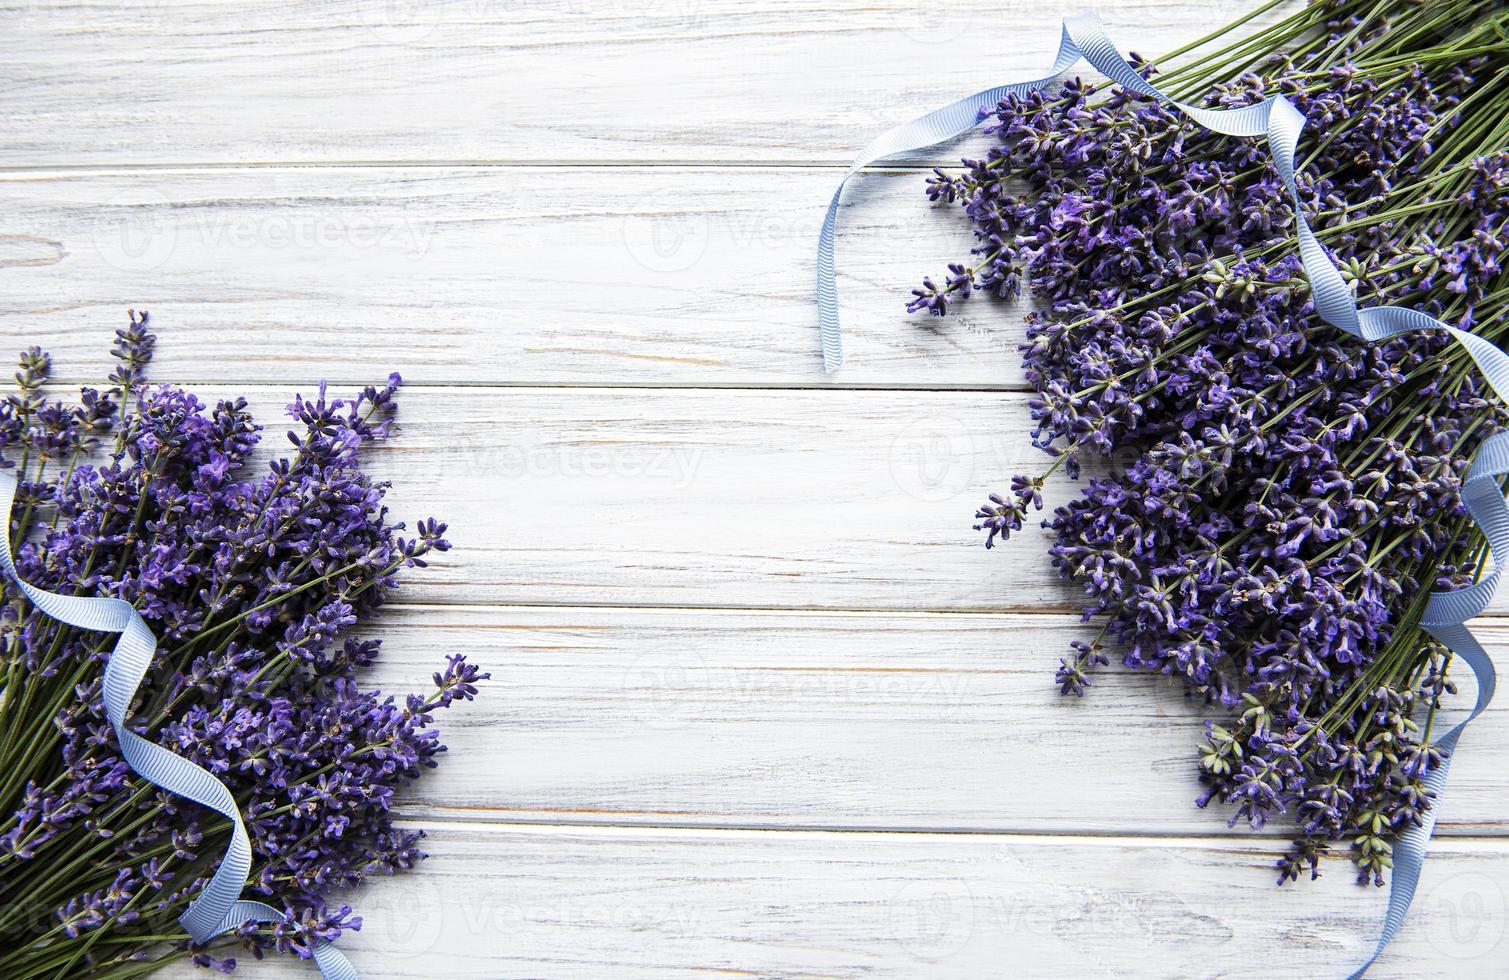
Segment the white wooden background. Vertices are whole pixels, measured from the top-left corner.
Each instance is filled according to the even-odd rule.
[[[403,803],[403,820],[430,829],[430,862],[355,896],[368,924],[342,946],[368,977],[958,977],[1341,977],[1371,949],[1384,892],[1355,887],[1345,859],[1327,860],[1321,882],[1276,890],[1271,865],[1284,843],[1192,807],[1198,714],[1161,680],[1111,671],[1083,702],[1060,700],[1050,677],[1078,624],[1073,594],[1053,580],[1039,533],[987,554],[967,525],[979,498],[1030,464],[1018,357],[1019,311],[979,301],[941,323],[904,314],[907,290],[968,248],[967,229],[923,200],[922,173],[978,144],[966,141],[871,172],[852,187],[838,248],[850,365],[833,380],[820,374],[811,283],[814,236],[847,156],[881,127],[988,84],[1036,75],[1053,49],[1064,4],[1013,0],[630,0],[52,3],[0,1],[0,336],[6,349],[45,344],[69,383],[103,377],[109,340],[128,307],[149,308],[162,341],[155,376],[213,393],[246,392],[268,416],[322,378],[349,389],[400,370],[408,380],[398,437],[375,458],[405,516],[447,518],[457,544],[376,627],[390,647],[372,682],[396,690],[421,685],[445,652],[464,649],[494,673],[479,700],[443,717],[453,756]],[[1509,711],[1495,708],[1466,738],[1415,911],[1374,977],[1504,975],[1509,897]],[[1246,0],[1131,0],[1102,6],[1121,44],[1153,55],[1229,19]],[[247,977],[309,977],[290,963],[246,963]],[[1507,620],[1485,625],[1495,651],[1509,650]]]

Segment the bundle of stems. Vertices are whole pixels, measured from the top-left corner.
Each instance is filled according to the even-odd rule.
[[[988,156],[928,181],[933,200],[961,203],[978,236],[973,260],[914,290],[910,308],[940,314],[975,291],[1011,296],[1026,284],[1045,307],[1030,315],[1025,355],[1038,443],[1056,458],[1042,474],[1018,476],[976,514],[990,546],[1042,505],[1044,478],[1061,467],[1076,476],[1084,456],[1132,450],[1135,461],[1090,482],[1081,497],[1054,511],[1052,556],[1064,576],[1084,584],[1104,628],[1060,664],[1063,692],[1081,695],[1113,646],[1128,666],[1173,674],[1217,709],[1199,760],[1206,801],[1220,799],[1257,827],[1283,812],[1299,825],[1295,850],[1280,863],[1282,881],[1317,867],[1331,841],[1348,840],[1362,879],[1383,883],[1393,839],[1433,805],[1422,778],[1442,757],[1430,741],[1451,657],[1419,627],[1427,593],[1473,581],[1488,558],[1485,540],[1460,507],[1459,483],[1475,446],[1507,421],[1466,352],[1437,332],[1367,346],[1318,319],[1296,251],[1293,210],[1261,141],[1224,138],[1141,96],[1077,83],[1001,103],[989,127],[997,139]],[[1286,3],[1270,2],[1209,36],[1142,67],[1162,91],[1183,101],[1230,108],[1282,93],[1308,117],[1298,174],[1308,220],[1355,290],[1359,304],[1411,306],[1501,344],[1509,340],[1509,278],[1501,267],[1509,221],[1509,7],[1485,0],[1327,0],[1263,23]]]
[[[134,315],[115,343],[120,365],[103,391],[85,387],[74,405],[48,398],[50,359],[35,348],[22,353],[16,392],[0,402],[0,459],[19,481],[7,535],[21,577],[46,591],[126,599],[143,616],[161,643],[127,719],[130,729],[209,770],[234,793],[250,831],[255,859],[246,894],[287,910],[287,919],[195,946],[177,921],[224,858],[229,821],[149,783],[126,764],[100,698],[103,668],[118,637],[79,629],[43,615],[7,580],[0,615],[0,974],[13,979],[140,976],[178,959],[230,970],[229,947],[309,954],[312,943],[361,926],[339,890],[421,859],[420,832],[394,826],[389,809],[394,791],[419,775],[441,752],[432,712],[475,694],[476,668],[453,656],[436,675],[433,691],[396,701],[356,683],[380,646],[353,633],[396,585],[395,573],[447,548],[443,525],[424,520],[410,539],[381,506],[385,486],[361,471],[361,450],[388,435],[399,377],[347,399],[294,399],[290,455],[254,463],[260,429],[240,398],[207,405],[177,387],[147,385],[144,376],[156,342],[144,316]]]

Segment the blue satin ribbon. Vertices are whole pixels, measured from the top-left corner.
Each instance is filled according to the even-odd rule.
[[[264,903],[239,899],[251,867],[251,845],[235,799],[227,787],[207,770],[134,733],[125,724],[128,709],[158,648],[156,637],[131,603],[115,598],[58,595],[38,589],[20,578],[11,552],[7,519],[4,546],[0,548],[0,569],[42,613],[66,624],[86,630],[120,634],[103,673],[102,700],[125,761],[138,775],[167,791],[210,808],[232,822],[232,837],[223,859],[203,890],[178,920],[195,943],[204,943],[249,922],[283,922],[287,914]],[[311,945],[313,958],[325,980],[359,980],[359,975],[342,954],[327,941],[315,939]],[[0,471],[0,514],[9,515],[17,485],[15,476]]]
[[[1488,341],[1416,310],[1392,306],[1359,309],[1353,293],[1307,224],[1295,180],[1295,151],[1305,124],[1305,116],[1281,95],[1258,104],[1223,111],[1187,105],[1168,98],[1139,74],[1118,52],[1096,13],[1084,12],[1065,19],[1052,75],[1039,80],[989,89],[892,129],[866,147],[844,177],[885,156],[933,145],[970,129],[1007,94],[1022,95],[1046,85],[1081,58],[1117,84],[1174,107],[1207,129],[1229,136],[1266,137],[1272,159],[1294,203],[1299,249],[1316,312],[1328,323],[1367,342],[1376,342],[1414,331],[1443,330],[1466,349],[1499,398],[1509,403],[1509,355]],[[1509,473],[1509,435],[1506,431],[1482,442],[1460,490],[1464,506],[1491,546],[1494,570],[1469,587],[1430,595],[1421,626],[1467,664],[1476,676],[1478,699],[1469,716],[1435,743],[1452,753],[1463,730],[1492,700],[1496,676],[1490,657],[1465,624],[1484,610],[1496,592],[1509,552],[1509,512],[1499,478]],[[1420,824],[1404,831],[1393,845],[1393,872],[1388,907],[1377,946],[1368,960],[1347,979],[1359,980],[1378,958],[1402,924],[1414,896],[1450,767],[1450,754],[1444,763],[1424,776],[1424,783],[1437,797]],[[842,363],[833,244],[841,184],[830,205],[819,240],[817,274],[819,318],[825,367],[831,372]]]

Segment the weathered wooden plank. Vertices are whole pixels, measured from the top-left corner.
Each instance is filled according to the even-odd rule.
[[[1195,749],[1202,732],[1202,712],[1162,678],[1109,669],[1084,700],[1059,698],[1051,674],[1070,640],[1086,635],[1077,617],[1026,615],[793,614],[739,611],[406,607],[390,610],[372,632],[388,639],[384,658],[366,682],[388,691],[423,690],[442,656],[460,652],[494,673],[478,700],[442,715],[441,728],[452,753],[406,797],[402,811],[416,819],[572,823],[1226,836],[1245,841],[1253,831],[1227,828],[1228,809],[1196,809]],[[1509,830],[1509,775],[1497,760],[1509,741],[1509,707],[1498,706],[1477,721],[1462,744],[1442,811],[1438,834],[1500,834]],[[1480,634],[1501,663],[1509,649],[1509,622],[1482,623]],[[1442,728],[1470,705],[1473,688],[1466,681]],[[1288,827],[1277,821],[1267,833],[1285,835]]]
[[[393,513],[408,520],[434,515],[450,523],[456,546],[414,579],[413,602],[1009,611],[1076,608],[1074,590],[1060,583],[1045,557],[1045,533],[1031,528],[1008,548],[987,551],[970,523],[984,488],[1047,459],[1028,443],[1024,395],[933,392],[430,388],[402,394],[395,437],[371,452],[370,472],[393,483]],[[258,416],[275,424],[292,391],[259,387],[250,390]],[[1075,491],[1067,480],[1054,480],[1048,493],[1060,501]]]
[[[875,173],[856,181],[839,240],[841,294],[850,364],[831,380],[822,373],[812,288],[818,228],[839,171],[829,168],[399,168],[256,169],[0,175],[0,334],[6,347],[43,342],[83,377],[108,371],[108,339],[129,307],[150,309],[162,335],[160,372],[180,378],[306,382],[312,377],[361,382],[399,368],[416,383],[447,384],[777,385],[1020,389],[1021,305],[975,300],[945,319],[905,313],[905,300],[922,277],[968,255],[972,237],[961,215],[928,204],[919,172]]]
[[[369,470],[394,484],[390,499],[396,516],[412,521],[432,515],[451,523],[455,549],[440,556],[411,586],[414,602],[1008,612],[1079,609],[1078,588],[1061,582],[1046,556],[1049,533],[1031,526],[1002,547],[986,551],[971,517],[988,489],[1003,486],[1014,472],[1041,472],[1047,458],[1029,444],[1025,395],[1012,393],[659,389],[419,388],[403,393],[395,438],[372,449]],[[310,395],[314,386],[196,386],[202,397],[244,393],[281,446],[282,411],[296,389]],[[1050,505],[1069,501],[1079,488],[1059,473],[1044,491]]]
[[[1341,860],[1327,860],[1321,880],[1277,890],[1269,873],[1277,845],[1220,841],[969,835],[447,827],[436,828],[428,844],[433,858],[400,879],[378,881],[354,900],[365,920],[363,931],[341,944],[368,980],[443,974],[452,978],[736,975],[767,978],[967,976],[1061,977],[1337,977],[1360,965],[1374,945],[1386,891],[1354,886]],[[1411,916],[1370,978],[1497,976],[1504,963],[1509,849],[1503,842],[1447,841],[1434,848]],[[248,977],[308,977],[309,965],[281,958],[246,966]]]
[[[846,162],[879,130],[982,88],[1041,76],[1057,45],[1063,6],[1007,0],[940,7],[915,0],[838,0],[749,4],[731,0],[556,0],[518,4],[468,0],[401,4],[384,0],[220,2],[165,0],[136,4],[10,2],[0,8],[0,111],[6,121],[0,165],[482,160],[761,160]],[[1250,8],[1247,1],[1140,0],[1102,6],[1117,41],[1155,56]]]
[[[967,515],[984,488],[1031,464],[1014,347],[1021,330],[1011,310],[977,303],[943,324],[906,317],[899,304],[913,281],[967,250],[968,232],[951,216],[928,214],[916,171],[870,175],[852,190],[839,249],[851,365],[835,382],[819,376],[809,281],[817,223],[841,164],[880,127],[985,84],[1034,74],[1054,44],[1059,8],[1011,2],[943,8],[907,0],[754,6],[732,0],[427,4],[161,1],[150,4],[0,5],[0,166],[22,171],[0,179],[0,344],[47,343],[68,379],[103,375],[107,337],[127,305],[153,308],[164,340],[158,376],[206,382],[207,393],[247,388],[264,411],[319,377],[364,384],[396,368],[429,389],[407,393],[402,432],[373,459],[403,515],[448,517],[459,546],[408,592],[434,605],[395,607],[374,628],[392,642],[369,682],[389,690],[421,686],[444,652],[463,649],[496,672],[481,698],[442,719],[454,756],[403,807],[432,831],[432,863],[359,897],[368,929],[344,944],[367,977],[656,976],[715,971],[774,977],[972,975],[1085,976],[1343,975],[1370,950],[1383,894],[1351,888],[1341,859],[1318,884],[1275,893],[1269,869],[1281,843],[1234,830],[1190,805],[1196,713],[1156,679],[1111,672],[1085,702],[1058,700],[1048,681],[1074,619],[1040,612],[1074,603],[1052,578],[1036,533],[991,556],[974,546]],[[1494,976],[1504,963],[1509,855],[1503,833],[1505,711],[1491,711],[1464,741],[1416,911],[1375,976]],[[1141,0],[1105,10],[1117,39],[1151,52],[1203,31],[1247,4]],[[632,386],[995,389],[990,393],[611,390]],[[307,965],[244,963],[248,976],[309,976]],[[426,163],[425,167],[247,166],[345,161]],[[1501,660],[1509,629],[1501,620],[1487,634]],[[953,160],[969,141],[906,161]]]

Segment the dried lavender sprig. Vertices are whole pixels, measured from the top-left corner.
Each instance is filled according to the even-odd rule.
[[[1256,825],[1283,811],[1298,816],[1302,835],[1282,874],[1290,879],[1333,838],[1351,835],[1359,871],[1379,881],[1392,835],[1417,820],[1430,801],[1419,783],[1432,755],[1411,715],[1417,686],[1444,691],[1445,659],[1419,634],[1413,603],[1395,612],[1399,598],[1470,578],[1483,561],[1483,543],[1461,516],[1454,493],[1471,440],[1505,423],[1501,408],[1485,400],[1462,358],[1441,354],[1440,338],[1408,338],[1368,352],[1306,327],[1308,292],[1289,249],[1288,216],[1281,210],[1252,227],[1253,201],[1281,200],[1261,156],[1210,136],[1186,133],[1167,112],[1116,92],[1103,97],[1070,85],[1064,97],[1014,100],[997,115],[1003,148],[977,167],[982,179],[966,186],[933,181],[931,196],[963,200],[980,236],[987,278],[951,283],[955,292],[1008,285],[1019,254],[1051,308],[1035,320],[1027,359],[1045,446],[1064,457],[1077,448],[1143,447],[1138,463],[1054,515],[1059,567],[1084,581],[1130,665],[1182,675],[1191,690],[1240,708],[1239,725],[1214,728],[1204,769],[1209,791]],[[1306,186],[1319,225],[1350,276],[1371,283],[1378,302],[1406,300],[1496,335],[1504,303],[1497,262],[1504,231],[1499,162],[1461,162],[1504,146],[1505,119],[1471,73],[1503,84],[1504,38],[1483,32],[1403,66],[1381,43],[1361,68],[1346,52],[1388,33],[1366,18],[1340,18],[1267,65],[1291,79],[1283,90],[1329,133],[1311,148]],[[980,513],[993,537],[1018,525],[1041,496],[1033,480],[1022,477]],[[1169,182],[1209,195],[1190,224],[1165,194]],[[1083,693],[1088,647],[1060,665],[1064,693]],[[1267,83],[1252,76],[1222,92],[1229,105],[1252,100]],[[1038,187],[1039,200],[1016,198],[998,174],[1009,169]],[[1133,254],[1167,266],[1118,259],[1118,234],[1147,232]],[[1414,36],[1427,22],[1408,11],[1392,36]],[[1265,180],[1245,202],[1233,196]],[[1146,156],[1125,153],[1146,140]]]
[[[21,450],[23,482],[41,519],[38,538],[13,525],[12,537],[26,578],[53,586],[128,595],[164,638],[197,636],[164,671],[173,677],[149,731],[226,779],[250,817],[256,843],[253,891],[290,905],[294,920],[218,943],[307,953],[309,937],[329,938],[360,923],[349,911],[325,908],[329,890],[418,860],[417,834],[391,828],[387,814],[392,791],[430,765],[442,749],[431,728],[433,709],[473,696],[479,673],[457,657],[436,677],[436,694],[399,703],[357,690],[351,678],[378,650],[349,636],[349,628],[393,586],[392,573],[446,547],[443,525],[422,521],[417,538],[400,538],[380,507],[382,488],[359,472],[358,451],[388,430],[368,409],[391,400],[398,378],[353,400],[295,402],[308,469],[277,467],[260,482],[237,479],[258,434],[240,402],[210,408],[176,389],[147,387],[143,374],[154,341],[135,315],[121,337],[117,389],[104,395],[85,390],[82,407],[72,412],[40,396],[42,362],[29,363],[24,391],[0,406],[0,451]],[[234,961],[188,947],[172,922],[214,866],[225,828],[135,780],[120,762],[99,713],[97,673],[105,647],[94,637],[48,623],[7,590],[4,683],[0,711],[27,720],[21,740],[0,749],[21,764],[0,794],[12,803],[0,836],[0,893],[4,975],[26,977],[90,970],[103,976],[152,967],[180,955],[227,969]],[[98,435],[101,416],[117,431],[116,457],[102,466],[77,464],[76,442]],[[210,614],[235,625],[208,635],[206,609]],[[37,907],[57,909],[49,926],[29,918]],[[60,744],[63,752],[22,753],[22,746]],[[50,470],[41,460],[66,456],[70,465]]]

